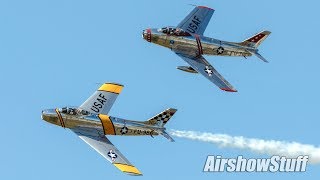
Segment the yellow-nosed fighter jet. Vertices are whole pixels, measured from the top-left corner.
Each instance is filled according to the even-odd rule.
[[[174,141],[165,130],[164,126],[174,114],[178,110],[170,108],[160,113],[146,121],[135,121],[114,117],[107,115],[118,95],[124,86],[113,83],[105,83],[90,97],[79,107],[68,107],[44,110],[42,112],[42,119],[48,122],[71,130],[75,133],[88,144],[120,170],[130,175],[143,175],[140,171],[126,159],[116,147],[107,139],[105,135],[135,136],[146,135],[154,136],[160,134],[171,141]]]

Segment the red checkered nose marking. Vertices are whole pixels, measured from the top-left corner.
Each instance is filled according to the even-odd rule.
[[[148,42],[151,42],[151,29],[149,28],[147,29],[146,30],[147,34],[146,39]]]

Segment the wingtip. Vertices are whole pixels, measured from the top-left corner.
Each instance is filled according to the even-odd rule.
[[[142,176],[142,174],[135,166],[128,164],[117,163],[113,163],[113,165],[117,167],[120,170],[125,173],[129,175],[136,176]]]
[[[143,174],[139,173],[141,174],[130,173],[126,173],[127,175],[134,176],[143,176]]]
[[[119,84],[113,83],[106,83],[102,85],[101,85],[99,89],[97,90],[99,91],[112,92],[110,93],[120,94],[124,86]]]
[[[205,8],[210,10],[214,10],[215,9],[205,6],[196,6],[199,8]]]
[[[110,84],[124,87],[124,85],[118,83],[112,82],[106,82],[103,84]]]
[[[235,89],[225,88],[219,88],[222,90],[228,92],[239,92]]]

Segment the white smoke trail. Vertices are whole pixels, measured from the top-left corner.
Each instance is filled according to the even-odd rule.
[[[290,142],[271,140],[266,140],[251,138],[247,138],[240,136],[232,136],[225,134],[220,134],[206,133],[191,131],[170,130],[170,135],[182,138],[212,143],[217,145],[220,147],[226,147],[237,148],[251,151],[259,154],[276,155],[284,156],[292,158],[301,155],[309,155],[309,163],[315,164],[320,163],[320,148],[313,145],[302,144],[295,142]]]

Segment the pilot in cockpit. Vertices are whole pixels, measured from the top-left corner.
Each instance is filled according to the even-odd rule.
[[[166,34],[170,35],[183,36],[190,36],[190,34],[182,29],[178,28],[169,27],[165,27],[158,30],[158,31],[163,33]]]
[[[165,34],[173,34],[175,32],[175,28],[169,27],[165,27],[160,29],[159,28],[159,32],[161,32]]]
[[[79,109],[70,107],[64,107],[60,109],[61,113],[73,115],[89,115],[89,112],[84,110]]]

